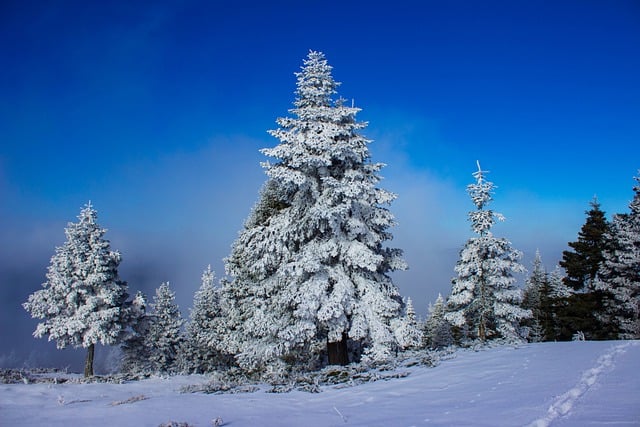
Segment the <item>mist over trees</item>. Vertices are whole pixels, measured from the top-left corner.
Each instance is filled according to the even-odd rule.
[[[372,142],[361,134],[368,124],[355,119],[360,110],[339,96],[331,68],[322,52],[311,51],[296,74],[296,97],[289,117],[277,118],[278,129],[269,131],[278,144],[261,151],[272,160],[264,163],[267,178],[225,262],[225,276],[218,281],[210,266],[204,270],[188,319],[184,320],[167,281],[159,286],[151,302],[140,292],[129,299],[127,283],[118,276],[121,253],[112,251],[90,203],[81,210],[78,223],[69,223],[65,231],[67,240],[52,257],[43,288],[32,294],[22,306],[40,322],[33,335],[55,341],[59,349],[69,346],[87,348],[85,376],[93,376],[93,356],[96,342],[121,348],[121,370],[130,373],[206,373],[229,370],[258,378],[352,363],[373,366],[391,362],[402,355],[421,354],[451,346],[472,346],[493,343],[582,339],[640,339],[640,178],[635,178],[634,196],[627,213],[616,214],[610,223],[596,200],[592,201],[584,224],[553,272],[546,272],[539,250],[522,289],[517,286],[518,276],[526,274],[521,252],[513,248],[507,238],[493,236],[493,226],[505,217],[489,208],[496,188],[479,164],[467,191],[475,208],[467,215],[474,235],[462,243],[449,296],[439,295],[424,319],[417,317],[411,297],[402,298],[390,274],[407,268],[401,249],[389,247],[395,218],[389,209],[396,195],[379,187],[383,165],[372,161],[368,146]]]

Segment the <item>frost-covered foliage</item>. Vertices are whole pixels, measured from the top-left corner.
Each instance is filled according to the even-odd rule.
[[[418,347],[421,343],[422,335],[411,298],[407,298],[405,306],[405,315],[391,322],[394,330],[398,347],[402,350]]]
[[[522,292],[514,286],[515,280],[512,274],[526,271],[519,261],[523,255],[518,251],[513,249],[507,239],[494,237],[490,230],[496,219],[503,220],[501,215],[485,208],[491,200],[494,187],[493,183],[486,180],[478,162],[478,170],[473,175],[477,182],[466,188],[477,209],[469,213],[473,231],[479,235],[469,239],[461,251],[460,258],[455,267],[457,275],[453,280],[452,293],[448,300],[448,308],[445,317],[452,325],[462,329],[465,325],[470,326],[472,337],[483,341],[488,338],[497,337],[508,339],[519,339],[518,323],[524,318],[531,316],[531,312],[520,307]]]
[[[533,269],[527,279],[521,307],[532,311],[532,317],[523,320],[523,325],[529,329],[528,338],[530,342],[539,342],[544,340],[544,328],[543,324],[546,313],[543,308],[543,302],[547,296],[546,291],[548,291],[548,275],[542,263],[542,259],[539,251],[536,251],[535,258],[533,262]]]
[[[575,293],[573,289],[567,286],[564,282],[564,274],[561,267],[558,264],[554,269],[549,275],[550,293],[549,292],[550,297],[554,299],[567,298],[571,297]]]
[[[633,187],[635,193],[633,199],[629,205],[630,212],[614,216],[607,239],[613,244],[602,253],[604,258],[595,281],[595,289],[605,294],[603,312],[600,319],[609,324],[622,339],[640,339],[640,170],[639,176],[635,178],[637,185]]]
[[[124,372],[131,373],[140,373],[150,371],[150,349],[147,345],[147,336],[149,332],[150,324],[150,319],[147,313],[147,298],[139,291],[129,306],[129,321],[128,319],[129,330],[121,346],[122,352],[122,357],[121,368]]]
[[[178,364],[181,371],[191,373],[203,373],[210,372],[221,366],[228,365],[228,358],[218,350],[224,331],[224,317],[221,310],[220,295],[220,288],[215,285],[215,274],[210,265],[203,273],[201,286],[195,294],[189,321],[186,326],[185,338],[180,349],[179,360]]]
[[[547,317],[547,322],[544,328],[544,341],[569,340],[575,331],[567,328],[568,323],[567,318],[569,305],[576,292],[565,284],[565,277],[563,269],[558,265],[548,275],[547,286],[542,288],[541,303],[541,312]]]
[[[149,357],[150,367],[153,371],[160,372],[168,372],[175,369],[178,352],[182,341],[182,328],[184,321],[181,317],[180,311],[175,301],[175,293],[170,289],[168,281],[160,285],[156,290],[153,303],[151,304],[153,311],[149,316],[149,326],[146,338],[146,346],[149,352]]]
[[[428,316],[424,324],[423,337],[423,347],[431,349],[438,349],[447,347],[453,344],[453,336],[451,330],[451,326],[445,318],[445,301],[440,293],[434,304],[429,306],[429,311]]]
[[[43,319],[37,326],[33,336],[40,337],[47,335],[49,340],[55,340],[58,348],[64,348],[68,346],[89,348],[87,375],[92,375],[93,346],[98,342],[104,345],[112,345],[118,343],[126,326],[126,311],[124,307],[127,296],[127,283],[119,279],[118,268],[122,257],[118,251],[111,251],[109,241],[103,238],[106,230],[97,223],[97,212],[89,202],[81,211],[77,223],[69,223],[65,231],[67,239],[63,245],[57,248],[49,266],[45,282],[42,289],[31,294],[23,306],[34,318]]]
[[[343,343],[346,337],[365,346],[365,358],[378,361],[387,359],[396,344],[390,322],[401,314],[401,298],[388,273],[406,267],[399,250],[384,247],[385,242],[392,238],[389,228],[394,224],[393,216],[385,206],[392,202],[396,195],[376,187],[380,179],[378,173],[383,165],[371,162],[368,147],[370,141],[358,134],[367,124],[355,120],[360,108],[346,106],[342,100],[332,101],[338,85],[331,75],[331,69],[322,53],[311,51],[297,77],[296,101],[291,112],[294,116],[277,119],[279,128],[269,132],[281,142],[276,147],[262,150],[264,154],[275,159],[276,163],[265,163],[268,179],[260,199],[233,246],[231,255],[226,259],[226,270],[232,279],[223,285],[224,298],[229,304],[230,333],[225,337],[225,347],[236,355],[241,367],[255,369],[278,360],[289,362],[319,360],[328,342]]]
[[[346,366],[331,365],[311,372],[302,370],[297,367],[289,365],[282,370],[270,370],[269,375],[257,379],[247,375],[247,372],[237,368],[213,372],[208,376],[209,382],[183,386],[180,391],[184,393],[232,394],[261,392],[272,393],[287,393],[295,390],[313,393],[320,393],[328,386],[334,389],[350,388],[366,383],[380,381],[386,381],[409,376],[411,369],[420,366],[435,367],[445,360],[456,358],[455,349],[450,348],[438,351],[413,350],[404,352],[389,363],[373,366],[367,363],[352,363]],[[265,383],[271,387],[265,388]]]
[[[541,294],[541,290],[544,284],[547,280],[547,273],[542,263],[542,259],[539,250],[537,250],[535,256],[533,263],[533,268],[529,276],[526,281],[526,285],[523,298],[522,306],[531,309],[540,305]]]
[[[532,342],[545,341],[554,341],[563,336],[563,323],[567,323],[565,318],[570,299],[575,293],[563,282],[564,274],[558,265],[551,273],[547,273],[543,266],[541,254],[537,250],[533,265],[533,269],[526,281],[522,307],[532,311],[532,317],[522,319],[523,330],[527,333],[528,340]]]

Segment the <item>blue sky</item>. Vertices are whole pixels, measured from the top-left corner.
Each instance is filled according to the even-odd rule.
[[[386,163],[382,185],[400,196],[391,208],[398,220],[393,245],[404,249],[411,270],[393,276],[403,295],[412,297],[420,314],[439,292],[448,293],[458,251],[471,234],[466,215],[473,207],[465,192],[478,159],[498,187],[492,207],[508,219],[493,230],[524,252],[527,267],[538,247],[549,269],[557,263],[567,242],[575,239],[594,194],[608,214],[626,211],[640,163],[640,3],[635,1],[431,1],[390,3],[314,1],[229,2],[209,1],[152,2],[4,1],[0,7],[0,235],[1,334],[15,344],[17,360],[27,353],[35,323],[19,305],[41,284],[54,248],[64,242],[63,229],[91,199],[114,249],[122,251],[121,275],[135,292],[139,288],[150,294],[163,281],[170,281],[185,315],[207,263],[223,276],[223,262],[265,179],[258,150],[278,143],[266,133],[293,105],[296,73],[310,49],[323,51],[342,85],[338,93],[363,109],[358,118],[370,122],[364,134],[375,141],[370,145],[373,160]],[[54,346],[37,343],[48,352]]]

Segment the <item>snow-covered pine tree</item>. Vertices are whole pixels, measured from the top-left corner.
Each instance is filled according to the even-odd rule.
[[[135,297],[128,307],[129,317],[127,323],[129,327],[121,346],[122,352],[121,368],[124,372],[133,373],[141,373],[150,370],[150,350],[147,345],[147,335],[149,331],[150,324],[150,320],[147,314],[147,299],[142,292],[138,291]]]
[[[543,298],[543,293],[548,280],[547,272],[544,268],[539,250],[537,249],[533,263],[533,269],[527,279],[522,302],[521,307],[529,310],[533,313],[531,317],[523,320],[523,325],[529,329],[528,339],[532,342],[541,342],[544,338],[543,324],[545,314],[542,310],[541,306],[541,302]]]
[[[63,246],[57,248],[48,268],[47,279],[42,289],[31,294],[23,307],[35,318],[44,319],[37,327],[34,333],[35,338],[47,335],[49,340],[55,340],[58,348],[69,346],[88,348],[84,376],[92,376],[95,344],[99,342],[104,345],[113,345],[118,343],[125,328],[126,311],[124,305],[127,298],[127,283],[119,279],[118,268],[122,258],[119,252],[110,250],[110,242],[103,238],[106,230],[97,223],[97,212],[89,202],[80,212],[78,223],[69,223],[65,231],[67,239]]]
[[[271,295],[278,295],[285,280],[275,280],[274,276],[279,266],[288,260],[288,250],[283,242],[287,234],[287,230],[283,221],[273,221],[279,212],[289,206],[284,195],[276,180],[268,179],[261,190],[259,199],[253,208],[239,236],[233,244],[231,254],[225,260],[226,273],[234,279],[221,279],[221,307],[226,319],[226,331],[223,336],[219,349],[222,353],[233,354],[241,367],[248,371],[256,371],[279,356],[272,351],[279,346],[278,331],[294,320],[291,311],[277,304],[269,306]],[[310,365],[314,363],[310,349],[307,353]],[[291,359],[292,350],[288,350]]]
[[[224,330],[224,320],[220,302],[220,288],[215,285],[215,274],[209,265],[202,275],[202,280],[200,289],[195,293],[193,307],[190,313],[190,319],[186,326],[185,338],[180,350],[179,361],[179,366],[182,371],[189,373],[203,373],[210,372],[219,367],[228,364],[227,358],[218,350]]]
[[[153,310],[149,318],[149,329],[146,338],[146,346],[149,350],[149,359],[151,370],[158,372],[169,372],[176,368],[176,361],[179,349],[183,338],[182,333],[182,328],[184,321],[181,316],[179,308],[175,302],[175,293],[171,290],[168,282],[164,282],[156,290],[154,301],[151,305]]]
[[[424,324],[423,335],[423,347],[431,349],[437,349],[449,346],[453,344],[453,337],[451,331],[451,326],[445,318],[445,310],[446,306],[443,298],[441,294],[439,294],[434,304],[429,306],[429,311],[427,319]]]
[[[634,197],[629,205],[630,213],[615,215],[606,238],[613,244],[602,252],[604,258],[595,281],[595,289],[604,293],[605,297],[603,311],[600,316],[602,321],[621,339],[640,339],[640,172],[638,170],[637,185],[633,187]]]
[[[347,339],[359,342],[366,348],[364,358],[375,361],[387,359],[396,343],[390,323],[401,314],[402,300],[388,273],[405,267],[400,250],[385,248],[384,243],[392,238],[389,228],[394,224],[393,216],[385,206],[392,202],[396,195],[376,187],[380,179],[378,174],[383,165],[370,162],[369,141],[358,133],[367,125],[354,117],[361,110],[332,99],[338,85],[323,54],[311,51],[297,77],[296,99],[291,117],[277,119],[279,128],[269,132],[281,142],[276,147],[262,150],[264,154],[277,160],[275,164],[265,163],[271,190],[261,196],[271,202],[257,206],[238,239],[226,264],[226,271],[232,278],[224,292],[238,309],[229,316],[232,324],[227,346],[237,352],[237,359],[243,367],[256,367],[278,359],[282,361],[311,360],[326,348],[330,363],[347,363]]]
[[[569,340],[575,331],[570,329],[566,329],[566,325],[569,323],[565,317],[570,300],[576,291],[566,285],[564,279],[564,270],[557,264],[548,277],[547,287],[543,287],[541,300],[542,306],[541,310],[547,314],[547,322],[544,327],[545,333],[545,341]]]
[[[492,197],[495,186],[484,178],[486,172],[481,169],[478,161],[478,170],[473,175],[477,182],[468,186],[467,190],[477,210],[469,212],[469,217],[473,231],[479,235],[469,239],[460,253],[460,258],[455,267],[457,275],[453,280],[452,293],[448,300],[448,307],[445,317],[452,325],[461,328],[467,323],[480,341],[484,341],[489,338],[497,336],[507,339],[520,339],[517,328],[520,321],[531,316],[531,312],[520,307],[522,292],[514,286],[515,280],[512,273],[521,273],[526,270],[519,261],[523,255],[518,251],[513,249],[507,239],[494,237],[490,230],[496,220],[505,220],[502,215],[486,208]]]
[[[394,320],[392,323],[398,345],[401,350],[404,350],[418,347],[421,343],[421,332],[411,298],[407,298],[405,306],[405,314],[404,316]]]

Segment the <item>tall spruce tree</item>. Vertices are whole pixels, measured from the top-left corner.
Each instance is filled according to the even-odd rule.
[[[383,165],[371,162],[368,147],[370,141],[358,134],[367,124],[356,120],[358,108],[346,106],[342,100],[333,101],[338,83],[333,80],[330,67],[322,53],[311,51],[297,77],[296,99],[290,117],[277,119],[279,128],[269,132],[281,142],[276,147],[262,151],[277,162],[265,164],[269,181],[226,262],[226,269],[232,280],[223,285],[225,297],[231,300],[231,329],[225,345],[237,354],[237,360],[243,367],[254,368],[279,360],[289,363],[316,359],[325,351],[330,363],[347,363],[347,340],[353,340],[365,346],[365,358],[377,361],[387,359],[396,344],[390,323],[402,312],[402,300],[389,275],[391,271],[406,268],[400,250],[384,247],[385,242],[392,238],[389,228],[393,225],[393,216],[385,206],[392,202],[396,195],[376,187],[380,179],[378,173]]]
[[[469,212],[469,219],[472,225],[472,229],[478,236],[469,239],[460,253],[460,258],[455,267],[457,275],[453,280],[452,292],[448,300],[448,306],[445,318],[455,326],[461,329],[466,325],[470,328],[475,338],[484,341],[489,338],[500,337],[511,340],[520,340],[518,326],[522,319],[531,316],[531,312],[520,307],[522,292],[515,287],[514,273],[521,273],[526,270],[519,261],[523,255],[518,251],[513,249],[507,239],[494,237],[490,231],[496,220],[504,220],[502,215],[486,208],[492,199],[494,184],[484,179],[486,172],[481,169],[478,161],[478,171],[474,172],[475,183],[468,186],[467,190],[477,210]]]
[[[591,209],[586,212],[587,218],[579,233],[577,241],[568,243],[572,250],[563,251],[562,259],[559,264],[564,268],[566,274],[563,280],[566,285],[576,291],[568,300],[565,308],[560,314],[562,334],[562,339],[570,339],[573,334],[579,331],[585,334],[587,339],[604,339],[609,338],[609,333],[599,319],[599,314],[604,311],[605,292],[595,289],[595,280],[604,259],[604,253],[610,243],[607,237],[610,232],[610,225],[605,216],[605,212],[601,210],[599,202],[595,198],[591,203]]]
[[[110,242],[103,238],[106,230],[97,223],[97,212],[89,202],[81,211],[77,223],[69,223],[65,231],[67,239],[63,246],[57,248],[48,268],[47,279],[42,289],[30,295],[27,302],[22,305],[34,318],[44,319],[36,328],[33,336],[42,337],[47,334],[49,340],[55,340],[58,348],[69,346],[88,348],[84,372],[85,376],[92,376],[95,344],[113,345],[118,343],[126,327],[126,315],[127,283],[119,279],[118,268],[121,261],[120,252],[110,250]]]
[[[637,185],[633,187],[634,197],[629,206],[630,213],[618,214],[614,216],[610,229],[606,237],[612,243],[603,252],[603,258],[595,285],[596,290],[604,293],[604,304],[600,319],[606,329],[611,332],[610,338],[635,339],[640,339],[640,170],[639,176],[635,178]]]

